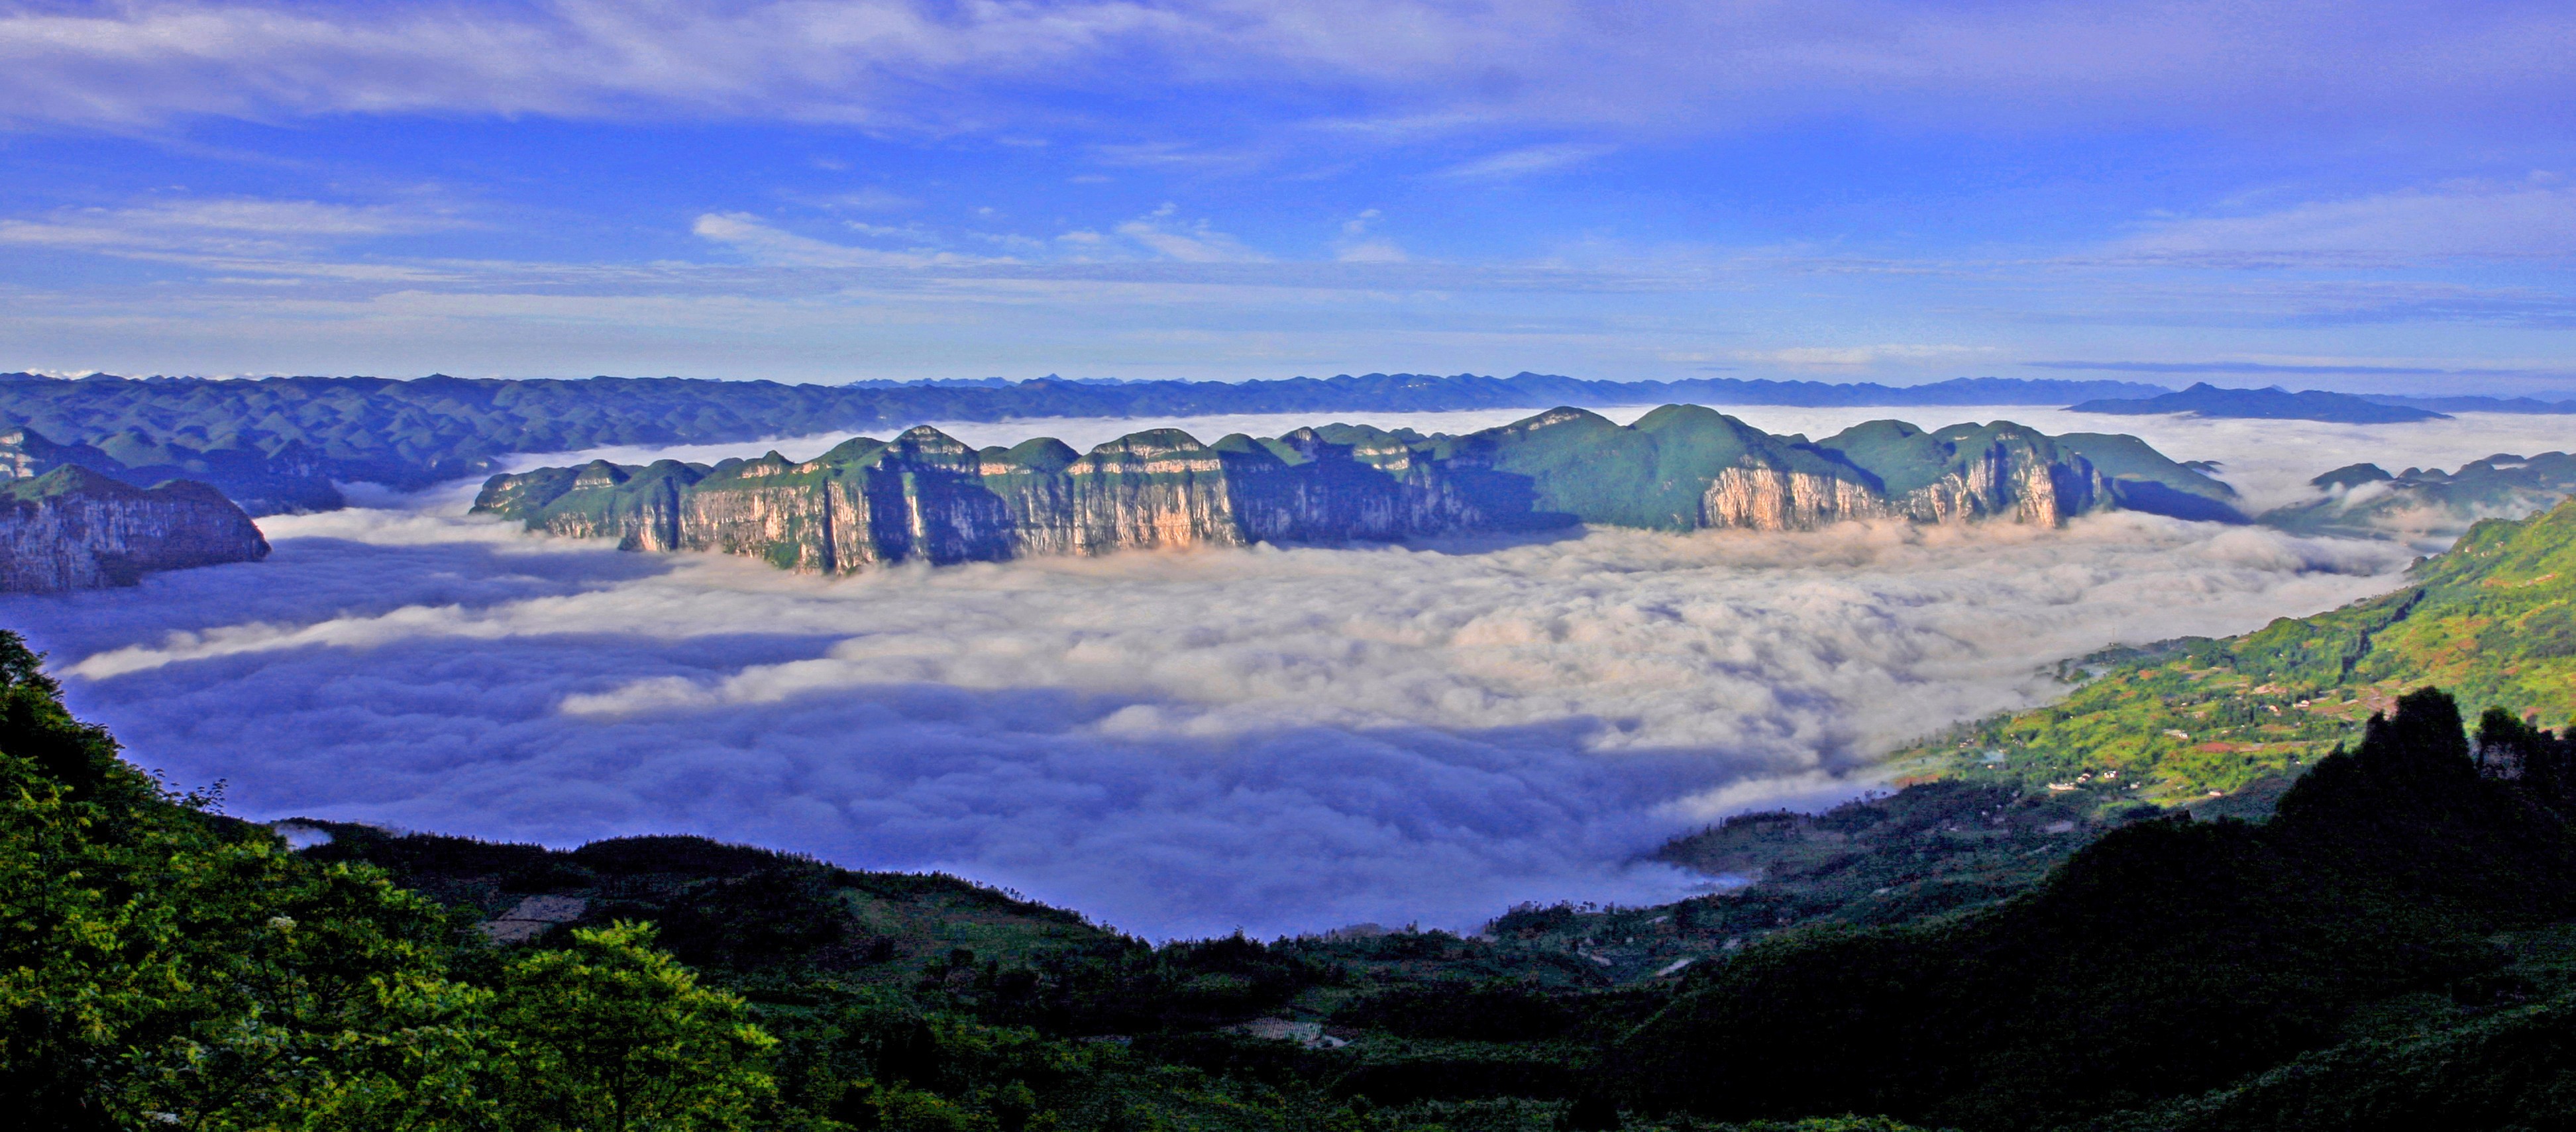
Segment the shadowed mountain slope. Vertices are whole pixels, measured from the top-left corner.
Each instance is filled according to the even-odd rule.
[[[0,592],[47,592],[134,584],[144,573],[262,559],[271,548],[245,512],[207,484],[180,479],[141,489],[78,465],[63,465],[41,475],[0,482]]]
[[[2330,1044],[2362,1005],[2405,993],[2453,990],[2503,963],[2484,937],[2576,915],[2576,844],[2566,822],[2573,798],[2555,785],[2481,776],[2450,698],[2428,691],[2404,698],[2393,717],[2373,721],[2358,749],[2330,757],[2289,791],[2269,825],[2153,819],[2115,830],[2075,855],[2030,894],[1965,918],[1896,928],[1807,932],[1754,947],[1734,962],[1697,978],[1677,1001],[1617,1046],[1620,1080],[1636,1102],[1727,1119],[1856,1109],[1975,1129],[2042,1128],[2178,1092],[2197,1091]]]

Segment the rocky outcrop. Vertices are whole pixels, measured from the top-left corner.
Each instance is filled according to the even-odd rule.
[[[886,441],[858,437],[802,464],[775,454],[714,464],[588,465],[492,477],[474,509],[566,536],[614,539],[629,550],[712,550],[754,556],[791,570],[839,575],[905,561],[947,563],[1139,549],[1392,540],[1444,532],[1527,529],[1584,522],[1664,528],[1806,529],[1848,519],[1995,520],[2048,525],[2117,503],[2104,474],[2080,455],[2018,425],[1964,426],[1931,434],[1891,421],[1848,432],[1849,449],[1766,434],[1701,406],[1666,406],[1625,427],[1579,409],[1562,409],[1468,437],[1433,437],[1350,426],[1301,429],[1270,441],[1234,434],[1209,445],[1170,428],[1132,434],[1080,454],[1052,438],[978,450],[925,426]]]
[[[1212,447],[1173,429],[1134,434],[1079,455],[1052,439],[979,451],[925,426],[887,442],[858,438],[803,464],[772,454],[705,467],[666,463],[639,469],[602,463],[493,477],[474,511],[521,519],[531,526],[574,537],[614,538],[626,548],[713,550],[761,557],[790,570],[840,574],[913,559],[941,563],[1133,549],[1238,546],[1259,542],[1381,541],[1428,533],[1502,526],[1401,444],[1338,444],[1309,429],[1269,442],[1230,436]]]
[[[141,489],[73,464],[33,478],[10,480],[0,493],[0,592],[48,592],[133,584],[145,572],[263,559],[270,548],[248,515],[211,486],[193,481],[176,481]]]
[[[1891,504],[1861,481],[1774,468],[1738,467],[1720,470],[1703,496],[1704,526],[1767,530],[1808,530],[1844,520],[1882,518],[1891,515]]]
[[[1996,443],[1972,455],[1964,468],[1948,473],[1934,483],[1910,491],[1895,502],[1896,511],[1917,521],[1939,523],[1991,518],[2044,526],[2060,525],[2069,518],[2103,507],[2110,499],[2102,477],[2084,457],[2070,453],[2039,453],[2030,447]]]
[[[1858,480],[1776,468],[1742,467],[1723,469],[1711,482],[1702,502],[1706,526],[1777,530],[1809,530],[1839,521],[1895,517],[1935,524],[1991,519],[2044,526],[2062,525],[2069,518],[2106,507],[2111,502],[2101,474],[2079,454],[2059,453],[2044,456],[1999,445],[1977,454],[1961,468],[1891,499]]]

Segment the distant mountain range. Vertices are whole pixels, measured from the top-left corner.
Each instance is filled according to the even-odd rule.
[[[760,557],[787,569],[833,574],[911,560],[945,563],[1155,547],[1397,539],[1413,535],[1541,528],[1587,523],[1656,529],[1804,529],[1856,517],[1942,522],[1982,518],[2051,525],[2085,512],[2125,507],[2188,518],[2240,521],[2229,487],[2170,460],[2134,437],[2100,434],[2047,435],[2006,421],[1928,431],[1895,420],[1868,422],[1818,442],[1769,434],[1701,405],[1665,405],[1624,427],[1590,411],[1561,407],[1509,425],[1458,437],[1345,425],[1300,429],[1267,441],[1236,433],[1208,445],[1174,428],[1134,433],[1081,454],[1051,437],[977,450],[924,425],[888,441],[857,437],[803,464],[773,454],[706,465],[664,461],[643,468],[602,462],[492,477],[474,509],[568,536],[613,538],[632,550],[712,549]]]
[[[2554,451],[2528,456],[2501,452],[2463,465],[2453,472],[2409,467],[2394,475],[2374,464],[2361,463],[2327,472],[2309,482],[2326,493],[2319,498],[2274,509],[2260,516],[2261,523],[2304,534],[2363,536],[2415,529],[2429,532],[2463,528],[2478,519],[2526,514],[2546,509],[2576,492],[2576,456]]]
[[[2126,415],[2184,413],[2207,418],[2248,419],[2295,419],[2358,424],[2400,423],[2447,418],[2448,414],[2473,412],[2530,415],[2576,414],[2576,401],[2547,402],[2525,397],[2507,399],[2484,396],[2415,397],[2383,394],[2348,394],[2317,390],[2291,392],[2276,386],[2262,389],[2227,389],[2203,382],[2181,391],[2142,396],[2119,394],[2070,405],[2071,411]]]
[[[1235,383],[1170,381],[1113,383],[1043,379],[1014,383],[956,382],[832,386],[660,378],[530,379],[295,377],[233,380],[96,376],[72,380],[0,373],[0,423],[29,428],[63,446],[97,450],[75,461],[132,482],[157,482],[169,468],[216,485],[256,514],[339,507],[336,483],[375,482],[403,490],[492,471],[499,456],[623,445],[720,443],[948,421],[1276,413],[1346,413],[1700,402],[1724,404],[1865,405],[2059,404],[2086,398],[2154,395],[2163,388],[2118,381],[1962,379],[1918,387],[1727,379],[1621,383],[1527,374],[1507,378],[1381,374]]]
[[[2197,412],[2203,415],[2397,420],[2455,411],[2576,412],[2576,402],[2371,396],[2165,387],[2125,381],[1967,378],[1916,386],[1725,378],[1612,383],[1530,373],[1511,376],[1380,374],[1234,383],[1043,378],[1013,383],[995,379],[831,386],[661,378],[517,379],[302,377],[243,379],[85,377],[72,380],[0,373],[0,427],[25,428],[55,446],[54,463],[76,463],[141,487],[179,476],[212,483],[255,515],[340,507],[339,483],[373,482],[405,491],[493,471],[503,456],[625,445],[707,444],[901,427],[928,422],[1100,417],[1371,413],[1661,404],[1851,406],[2069,405],[2100,412]],[[2322,409],[2282,413],[2268,407],[2281,398],[2314,400]]]
[[[2483,412],[2528,415],[2576,415],[2576,400],[2549,402],[2528,397],[2500,398],[2488,396],[2455,396],[2419,397],[2383,394],[2358,394],[2360,399],[2381,404],[2411,407],[2445,413]]]
[[[2211,418],[2260,419],[2291,419],[2360,424],[2401,423],[2445,418],[2446,414],[2423,408],[2385,403],[2347,394],[2315,390],[2293,393],[2276,387],[2263,389],[2225,389],[2203,382],[2182,391],[2144,398],[2119,398],[2088,400],[2071,406],[2071,411],[2123,415],[2182,413]]]

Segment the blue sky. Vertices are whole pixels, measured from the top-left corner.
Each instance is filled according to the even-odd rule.
[[[1036,375],[1237,378],[1402,370],[1919,381],[1969,374],[2206,377],[2230,384],[2576,394],[2575,9],[2565,4],[1316,2],[394,3],[0,3],[0,367],[169,373],[648,374],[799,380]]]

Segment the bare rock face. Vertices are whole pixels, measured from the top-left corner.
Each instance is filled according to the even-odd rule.
[[[840,575],[902,562],[949,563],[1126,550],[1391,540],[1446,532],[1529,529],[1583,523],[1679,530],[1718,528],[1801,531],[1851,519],[2058,524],[2078,514],[2122,504],[2106,475],[2072,447],[2008,421],[1927,432],[1900,422],[1871,422],[1823,442],[1770,435],[1702,406],[1665,406],[1624,427],[1582,409],[1561,409],[1465,437],[1429,437],[1351,426],[1301,429],[1270,441],[1235,435],[1207,444],[1171,428],[1138,432],[1080,454],[1052,438],[978,450],[925,426],[886,441],[858,437],[802,464],[774,454],[704,466],[666,461],[642,468],[599,463],[492,477],[474,508],[565,536],[613,538],[625,549],[718,551],[761,558],[787,570]],[[2184,490],[2226,491],[2126,438],[2094,438]]]
[[[1703,499],[1704,525],[1712,527],[1741,528],[1771,531],[1815,529],[1839,521],[1888,517],[1893,511],[1886,500],[1863,483],[1854,480],[1776,468],[1738,467],[1721,470],[1711,483]]]
[[[1919,521],[1941,523],[1993,518],[2045,526],[2060,525],[2073,516],[2095,510],[2111,502],[2102,475],[2083,457],[2064,453],[2044,455],[2028,447],[1997,443],[1971,456],[1964,470],[1951,472],[1934,483],[1909,492],[1896,502],[1897,511]]]
[[[146,572],[262,559],[270,548],[249,515],[209,485],[181,479],[148,489],[134,487],[79,466],[65,466],[36,478],[10,481],[0,499],[0,592],[48,592],[133,584]]]
[[[1703,526],[1767,530],[1809,530],[1839,521],[1896,517],[1935,524],[1991,520],[2055,527],[2075,516],[2115,505],[2106,477],[2081,455],[2060,449],[2036,433],[1999,428],[1992,437],[1974,437],[1965,450],[1946,450],[1917,462],[1933,470],[1931,479],[1892,496],[1862,480],[1747,461],[1717,473],[1702,502]]]
[[[1401,444],[1337,444],[1308,429],[1270,443],[1232,436],[1212,447],[1176,430],[1154,430],[1121,438],[1079,456],[1054,440],[980,451],[924,426],[885,442],[856,439],[801,465],[774,454],[703,468],[665,463],[639,469],[603,463],[493,477],[474,510],[518,518],[534,527],[573,537],[615,538],[625,548],[710,550],[758,557],[797,572],[844,574],[910,560],[946,563],[1139,549],[1243,546],[1262,541],[1377,541],[1492,525],[1470,496]]]

